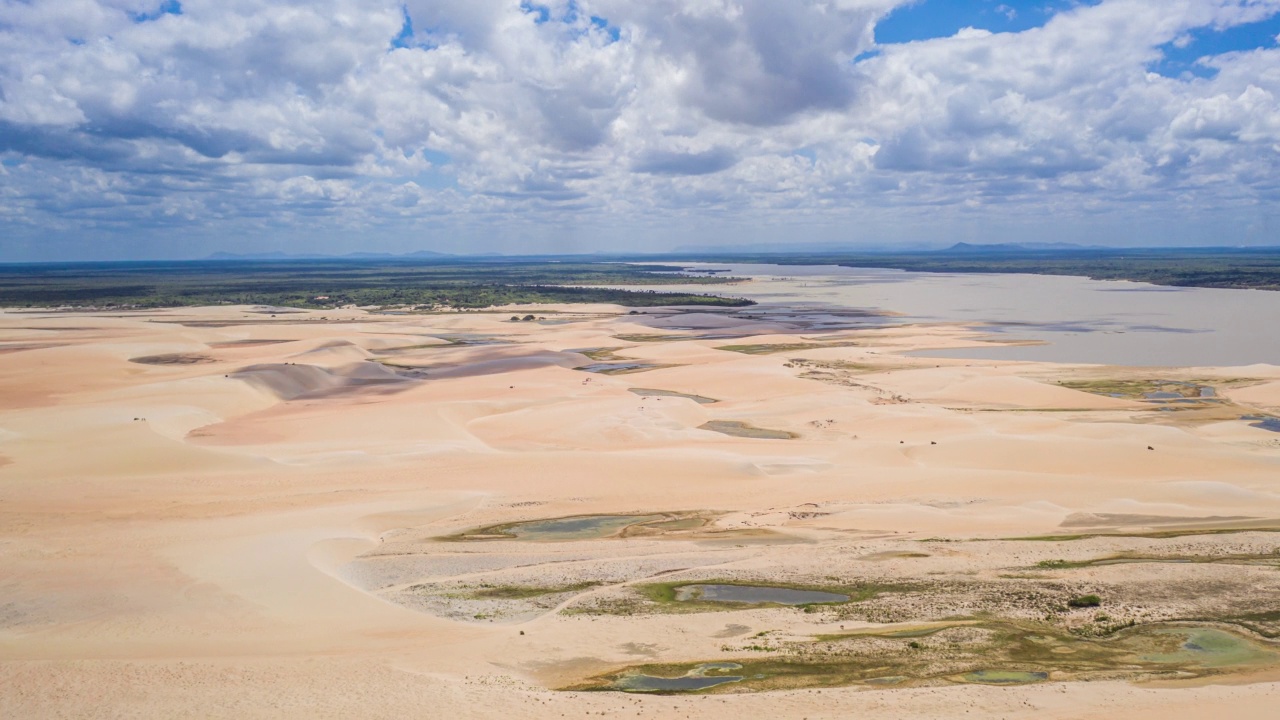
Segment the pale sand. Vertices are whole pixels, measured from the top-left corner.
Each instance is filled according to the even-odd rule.
[[[1274,718],[1280,687],[1269,674],[1179,685],[1101,681],[1000,688],[950,684],[871,691],[857,688],[667,697],[554,691],[611,668],[639,662],[718,660],[735,625],[801,638],[832,629],[828,620],[788,609],[627,617],[553,612],[624,597],[630,585],[656,576],[809,578],[826,574],[987,578],[1046,559],[1169,550],[1168,541],[1104,537],[1068,547],[1053,543],[919,543],[927,538],[994,538],[1059,532],[1060,526],[1133,529],[1214,526],[1214,517],[1280,518],[1280,436],[1225,417],[1193,424],[1135,402],[1059,388],[1053,381],[1080,376],[1134,377],[1131,370],[900,357],[898,352],[975,343],[973,331],[953,325],[839,333],[859,345],[754,356],[713,349],[726,344],[804,342],[783,326],[735,320],[722,313],[628,315],[619,307],[595,306],[385,317],[353,310],[276,316],[234,307],[126,313],[0,313],[0,366],[0,717],[580,717],[586,713],[669,718],[755,717]],[[715,510],[714,529],[752,531],[726,540],[638,538],[566,543],[438,543],[428,539],[489,524],[577,514]],[[1127,565],[1091,568],[1061,579],[1071,587],[1150,588],[1183,576],[1273,598],[1275,570],[1232,566]],[[495,603],[492,617],[473,617],[477,604],[407,593],[414,584],[464,588],[475,581],[552,586],[585,578],[607,584],[539,606]],[[1257,380],[1223,394],[1259,412],[1280,408],[1280,367],[1187,370],[1189,377]],[[617,346],[616,355],[674,366],[634,375],[593,375],[572,369],[590,362],[570,349]],[[1280,537],[1249,532],[1174,541],[1178,548],[1217,553],[1270,552]],[[732,420],[800,435],[791,441],[739,439],[697,428],[708,420]],[[631,343],[612,336],[634,334],[747,334],[744,338]],[[503,336],[508,344],[443,347],[435,335]],[[714,397],[718,404],[635,396],[634,386]],[[168,354],[203,354],[212,363],[148,365],[129,359]],[[818,380],[797,359],[879,367],[830,370]],[[1194,597],[1148,608],[1155,620],[1196,605]],[[575,323],[508,323],[525,311]],[[894,559],[923,546],[928,559]]]

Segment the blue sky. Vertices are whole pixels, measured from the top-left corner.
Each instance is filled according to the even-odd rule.
[[[876,25],[876,41],[880,43],[898,43],[929,39],[950,37],[963,28],[972,27],[997,32],[1019,32],[1043,25],[1054,15],[1064,10],[1070,10],[1085,3],[1067,0],[924,0],[898,7]]]
[[[790,0],[274,0],[0,0],[0,261],[198,257],[216,251],[659,252],[682,246],[841,244],[850,247],[923,247],[965,242],[1057,241],[1120,245],[1280,245],[1280,0]]]

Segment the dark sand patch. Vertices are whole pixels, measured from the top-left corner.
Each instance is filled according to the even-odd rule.
[[[359,392],[397,392],[405,390],[415,385],[414,380],[377,363],[367,362],[357,362],[342,368],[332,369],[304,364],[282,363],[261,364],[245,367],[228,376],[242,380],[268,391],[283,400],[308,399],[319,399]]]
[[[48,344],[23,343],[21,344],[16,344],[0,346],[0,355],[33,350],[47,349],[67,346],[64,344]]]
[[[622,363],[597,363],[573,368],[576,370],[598,374],[613,375],[629,374],[665,368],[676,367],[675,365],[638,362],[624,362]]]
[[[1069,528],[1118,527],[1215,524],[1242,521],[1258,520],[1260,518],[1245,516],[1218,516],[1188,517],[1109,513],[1074,513],[1061,522],[1060,527]]]
[[[218,349],[241,348],[248,348],[293,342],[295,341],[284,339],[246,339],[244,340],[222,341],[209,343],[209,347]]]
[[[106,329],[101,327],[83,326],[18,326],[10,329],[21,330],[58,332],[65,331],[93,331]]]
[[[213,363],[216,359],[205,355],[195,354],[175,353],[171,354],[163,354],[131,358],[130,362],[149,365],[189,365]]]
[[[501,348],[475,355],[467,362],[443,364],[439,363],[420,365],[414,364],[412,360],[398,361],[379,359],[372,361],[386,367],[400,369],[436,379],[500,375],[516,371],[558,366],[568,368],[573,366],[576,361],[571,355],[552,351],[539,351],[531,352],[521,349]]]

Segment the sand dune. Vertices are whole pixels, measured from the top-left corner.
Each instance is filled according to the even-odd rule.
[[[750,683],[706,695],[654,696],[561,690],[639,665],[810,658],[823,652],[815,638],[952,621],[1021,623],[1061,643],[1089,641],[1104,623],[1133,621],[1138,628],[1202,617],[1264,645],[1273,621],[1240,619],[1280,611],[1274,561],[1280,525],[1280,436],[1238,418],[1280,408],[1280,367],[1162,370],[1221,388],[1222,403],[1192,412],[1063,387],[1059,381],[1148,377],[1135,369],[914,357],[918,349],[979,343],[978,330],[956,325],[923,325],[818,334],[801,324],[718,312],[554,306],[408,316],[230,307],[178,309],[120,315],[0,312],[0,342],[23,349],[0,353],[0,698],[4,717],[575,717],[596,713],[645,717],[1006,717],[1010,718],[1272,716],[1280,663],[1148,676],[1121,668],[1096,675],[1054,666],[1047,682],[996,688],[937,673],[880,689],[862,682],[762,690]],[[856,603],[823,607],[671,608],[652,598],[652,585],[716,581],[886,589]],[[520,534],[523,523],[598,515],[614,517],[610,531],[545,541]],[[626,375],[583,373],[587,347],[661,367]],[[954,656],[985,629],[919,636],[916,658]],[[711,420],[788,432],[794,439],[754,439],[702,429]],[[772,343],[805,347],[777,354],[746,354],[717,347]],[[148,356],[202,356],[208,362],[129,362]],[[1102,608],[1068,608],[1067,598],[1102,595]],[[511,323],[527,310],[550,318],[546,323]]]

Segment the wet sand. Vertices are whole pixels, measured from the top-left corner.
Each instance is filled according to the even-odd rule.
[[[915,357],[920,349],[983,347],[985,331],[949,322],[826,331],[795,321],[745,319],[732,312],[628,312],[618,307],[540,307],[481,313],[388,316],[348,311],[278,317],[244,306],[118,313],[1,313],[0,344],[26,346],[0,356],[0,466],[0,713],[7,717],[578,717],[588,713],[650,717],[1086,717],[1271,717],[1280,689],[1267,667],[1211,674],[1194,681],[1115,674],[1085,682],[1053,669],[1044,682],[1010,686],[923,679],[896,685],[753,691],[748,682],[717,686],[710,695],[658,696],[560,690],[636,665],[742,661],[790,652],[823,635],[982,614],[1074,632],[1131,619],[1147,625],[1203,617],[1266,645],[1267,620],[1246,628],[1243,615],[1280,611],[1280,575],[1267,561],[1280,542],[1280,437],[1239,417],[1280,414],[1280,367],[1267,366],[1150,369]],[[898,588],[818,611],[769,606],[674,612],[644,594],[661,582]],[[476,528],[586,515],[638,515],[646,523],[588,538],[456,540]],[[1062,383],[1148,381],[1153,376],[1215,387],[1203,407],[1168,410],[1145,400],[1068,388]],[[580,348],[603,348],[659,368],[616,376],[582,371]],[[735,437],[698,428],[717,420],[790,433],[790,440]],[[729,343],[803,345],[794,351],[755,354],[716,349]],[[438,337],[466,334],[507,341],[439,347]],[[1102,609],[1065,609],[1066,598],[1102,595]],[[139,364],[133,358],[207,356],[208,362]],[[757,634],[777,639],[772,651],[746,650]],[[526,310],[549,317],[545,324],[507,322]],[[1177,562],[1072,563],[1119,557]],[[1209,556],[1249,562],[1188,562]]]

